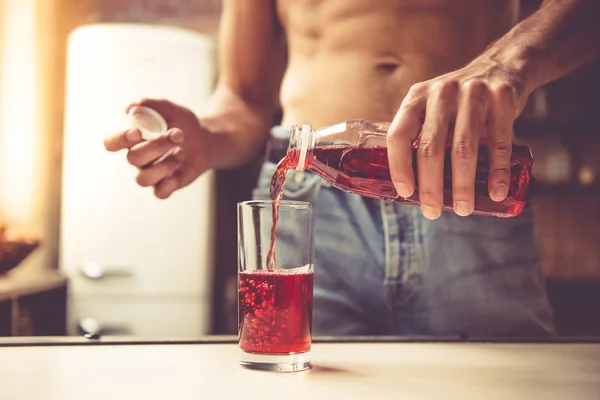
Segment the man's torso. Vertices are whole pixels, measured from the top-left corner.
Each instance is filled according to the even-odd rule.
[[[306,123],[315,126],[323,126],[350,119],[391,120],[411,85],[461,67],[477,56],[492,42],[509,30],[518,20],[519,0],[277,0],[278,16],[286,35],[288,48],[288,65],[281,87],[280,100],[284,115],[282,124],[286,126]]]

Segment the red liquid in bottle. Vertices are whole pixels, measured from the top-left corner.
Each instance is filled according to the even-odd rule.
[[[312,320],[313,286],[313,273],[312,266],[290,269],[281,269],[272,271],[260,270],[240,272],[239,277],[239,341],[241,349],[248,352],[275,354],[285,354],[302,353],[310,351]]]
[[[411,204],[419,205],[416,157],[416,149],[413,153],[413,167],[416,187],[413,196],[405,199],[398,196],[391,180],[386,147],[325,146],[327,147],[313,147],[311,157],[307,158],[307,169],[317,173],[337,188],[349,192],[369,197],[386,200],[394,200]],[[477,164],[475,188],[475,215],[489,215],[501,217],[518,216],[524,207],[532,166],[531,152],[528,147],[514,145],[512,151],[511,178],[507,198],[501,202],[495,202],[489,197],[488,186],[489,160],[486,146],[480,146]],[[451,147],[448,146],[445,153],[443,202],[445,210],[453,210],[452,187]],[[293,148],[279,164],[276,173],[279,176],[297,162],[299,150]],[[274,197],[281,178],[276,179],[274,175],[271,187],[271,197]]]

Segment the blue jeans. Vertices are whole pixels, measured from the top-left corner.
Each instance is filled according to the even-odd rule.
[[[291,171],[287,176],[284,198],[312,202],[315,206],[315,272],[313,333],[317,335],[381,335],[394,334],[417,335],[520,336],[550,335],[554,333],[553,318],[545,290],[531,207],[526,207],[519,217],[505,219],[473,216],[463,218],[446,211],[435,221],[426,220],[417,207],[367,198],[342,192],[312,173]],[[268,199],[270,182],[275,166],[272,162],[265,162],[254,195],[254,199]],[[274,127],[272,135],[289,137],[289,130]]]

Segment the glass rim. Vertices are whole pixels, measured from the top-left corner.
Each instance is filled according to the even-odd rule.
[[[278,202],[280,208],[297,209],[312,209],[315,207],[311,202],[294,200],[282,200]],[[272,207],[274,203],[278,203],[273,200],[249,200],[247,201],[238,202],[237,206],[240,208],[246,207],[255,208]]]

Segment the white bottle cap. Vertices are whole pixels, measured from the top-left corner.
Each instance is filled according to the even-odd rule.
[[[166,121],[157,111],[148,107],[140,106],[134,106],[129,111],[128,116],[131,127],[140,130],[143,140],[151,140],[159,137],[166,133],[168,128]]]

